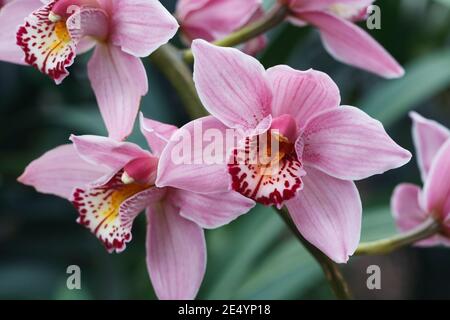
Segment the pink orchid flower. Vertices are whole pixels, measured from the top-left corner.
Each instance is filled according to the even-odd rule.
[[[162,154],[156,186],[168,186],[200,192],[204,190],[235,190],[254,201],[279,207],[286,205],[299,231],[305,238],[335,261],[346,262],[359,243],[362,211],[360,197],[353,181],[366,178],[403,165],[411,159],[411,153],[396,144],[386,133],[381,123],[354,107],[340,105],[340,95],[336,84],[324,73],[312,70],[298,71],[286,66],[277,66],[267,70],[255,59],[233,48],[221,48],[197,39],[193,42],[195,86],[205,107],[212,115],[189,123],[179,131],[181,136],[194,135],[199,126],[205,130],[212,128],[226,136],[229,130],[233,130],[240,142],[237,148],[224,148],[223,153],[224,162],[207,164],[196,161],[175,165],[171,159],[179,146],[179,138],[175,134]],[[279,141],[279,152],[273,154],[272,162],[252,164],[236,159],[240,153],[272,146],[260,139],[255,147],[252,138],[266,133],[273,140]],[[192,143],[200,155],[205,147],[200,143]],[[219,148],[216,153],[222,152]]]
[[[174,36],[178,28],[175,18],[156,0],[53,0],[44,5],[38,0],[13,0],[0,11],[0,22],[2,29],[0,36],[0,59],[4,61],[29,64],[51,77],[59,85],[68,74],[67,68],[72,65],[77,54],[83,53],[96,46],[94,53],[88,64],[88,75],[108,131],[111,138],[122,140],[131,132],[141,99],[148,92],[148,83],[145,69],[140,57],[146,57]]]
[[[177,4],[176,14],[182,30],[185,42],[189,44],[195,39],[202,39],[211,42],[218,40],[256,20],[261,17],[264,13],[261,0],[179,0]],[[242,49],[248,54],[256,54],[266,47],[267,41],[266,36],[260,36],[246,43]]]
[[[354,23],[361,20],[365,20],[367,16],[368,8],[375,0],[279,0],[283,3],[286,3],[292,12],[289,20],[296,25],[303,26],[309,24],[319,29],[323,43],[327,51],[336,59],[342,62],[368,71],[386,78],[397,78],[404,75],[404,70],[392,56],[366,32]]]
[[[442,229],[441,234],[432,237],[417,243],[420,246],[432,246],[440,244],[450,246],[450,132],[447,128],[434,121],[426,119],[413,111],[410,116],[413,120],[413,138],[417,154],[418,163],[424,185],[423,191],[419,186],[408,183],[400,184],[394,191],[391,202],[392,211],[394,215],[398,229],[403,232],[411,230],[423,223],[431,216],[441,223]]]
[[[206,250],[203,228],[213,228],[222,226],[251,209],[254,205],[250,200],[235,192],[198,193],[172,188],[156,188],[155,183],[159,156],[176,127],[164,124],[141,117],[141,130],[154,153],[149,152],[132,143],[122,142],[98,136],[71,136],[73,145],[63,145],[48,152],[30,164],[18,180],[22,183],[35,187],[39,192],[60,196],[73,202],[79,213],[77,222],[88,228],[105,246],[109,252],[122,252],[131,240],[131,231],[133,222],[137,215],[145,209],[147,217],[147,261],[148,271],[156,293],[160,299],[191,299],[196,296],[204,275],[206,264]]]

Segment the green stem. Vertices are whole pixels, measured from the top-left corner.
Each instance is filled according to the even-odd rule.
[[[422,224],[416,228],[406,233],[394,236],[393,237],[376,241],[364,243],[361,243],[355,253],[355,255],[372,255],[387,254],[398,249],[412,244],[418,241],[422,240],[439,233],[440,229],[440,223],[433,218],[430,218]]]
[[[213,43],[218,46],[227,47],[232,47],[246,42],[252,39],[265,33],[270,30],[284,21],[289,11],[285,5],[279,4],[275,4],[271,11],[261,19],[229,35],[224,38],[214,42]],[[194,59],[191,48],[184,51],[183,57],[186,63],[192,63]]]
[[[185,106],[186,110],[191,118],[194,119],[208,115],[201,102],[197,94],[192,77],[192,73],[190,69],[183,61],[180,52],[170,44],[166,44],[154,52],[150,57],[151,62],[163,73],[173,86]]]
[[[283,209],[277,211],[284,221],[295,235],[298,239],[303,245],[321,266],[333,292],[338,299],[345,300],[353,299],[352,298],[348,285],[345,280],[338,266],[334,262],[318,249],[309,243],[299,232],[297,228],[290,217],[289,213],[287,209],[283,208]]]

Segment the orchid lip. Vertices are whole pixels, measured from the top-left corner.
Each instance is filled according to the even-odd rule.
[[[123,204],[134,196],[150,188],[150,185],[141,185],[133,183],[125,184],[121,181],[121,177],[123,178],[124,172],[121,170],[105,184],[90,188],[76,188],[73,193],[72,202],[79,213],[77,222],[87,228],[103,243],[107,250],[111,253],[115,251],[119,253],[126,249],[126,243],[131,242],[131,224],[122,222],[121,210]]]
[[[278,129],[272,129],[266,134],[246,138],[243,146],[233,150],[231,162],[228,165],[228,171],[232,178],[232,188],[243,195],[267,206],[276,205],[279,209],[286,201],[295,197],[297,193],[303,188],[303,183],[301,177],[307,173],[304,170],[302,162],[298,159],[294,146],[289,139],[278,132]]]

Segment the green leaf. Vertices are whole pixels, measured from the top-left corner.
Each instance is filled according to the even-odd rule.
[[[229,260],[222,266],[221,270],[216,271],[213,287],[205,293],[207,299],[226,299],[235,298],[234,293],[248,275],[253,272],[253,266],[258,264],[258,258],[266,253],[279,236],[285,226],[280,220],[275,212],[271,208],[260,206],[257,207],[239,220],[242,225],[244,217],[248,219],[247,223],[235,233],[231,233],[234,241],[229,242],[229,248],[220,248],[222,253],[229,252]],[[216,233],[221,239],[209,238],[210,247],[218,248],[217,242],[224,242],[225,238],[230,238],[230,233],[222,234]]]
[[[450,7],[450,0],[435,0],[435,1],[447,6]]]
[[[400,79],[383,82],[360,101],[357,105],[362,107],[367,113],[379,120],[387,127],[392,125],[409,111],[415,108],[423,101],[432,97],[450,85],[450,49],[446,49],[426,56],[410,64],[406,69],[406,75]]]
[[[298,298],[304,294],[309,287],[322,280],[322,273],[320,268],[304,247],[299,244],[292,236],[288,241],[281,246],[274,249],[267,260],[258,266],[254,266],[248,278],[237,292],[237,299],[285,299]]]
[[[304,297],[312,287],[316,287],[320,285],[325,281],[320,267],[293,235],[289,234],[289,237],[284,242],[265,253],[266,258],[256,265],[252,266],[251,272],[247,273],[247,277],[238,290],[234,298],[243,299],[298,299]],[[364,241],[380,239],[395,234],[395,229],[389,206],[367,210],[363,213],[362,236]],[[328,298],[332,298],[331,291],[328,291]],[[285,234],[290,232],[286,229]]]

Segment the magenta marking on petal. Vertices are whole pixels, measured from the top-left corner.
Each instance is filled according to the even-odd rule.
[[[43,73],[46,74],[59,83],[69,74],[66,68],[72,65],[75,57],[76,47],[70,36],[64,21],[51,22],[49,18],[51,9],[56,2],[54,1],[37,10],[25,19],[25,22],[19,29],[16,36],[17,44],[25,53],[25,62],[34,67]]]
[[[296,193],[303,188],[301,177],[305,175],[302,163],[298,160],[292,144],[285,138],[271,132],[271,138],[267,139],[265,135],[257,137],[247,137],[244,144],[244,147],[233,150],[231,162],[228,166],[228,171],[232,178],[232,188],[243,195],[265,205],[275,205],[280,208],[284,202],[295,197]],[[268,147],[267,140],[270,144],[271,139],[280,139],[280,150],[270,155],[271,159],[269,162],[263,161],[259,158],[255,161],[253,154],[261,155],[260,151]]]
[[[118,253],[126,249],[126,243],[131,242],[131,223],[123,223],[120,214],[120,208],[122,204],[133,196],[142,191],[146,190],[150,186],[135,184],[130,184],[126,185],[122,183],[121,178],[123,169],[114,175],[105,185],[87,189],[78,188],[73,192],[72,202],[79,213],[78,223],[86,227],[103,243],[107,250],[111,253],[115,251]]]

